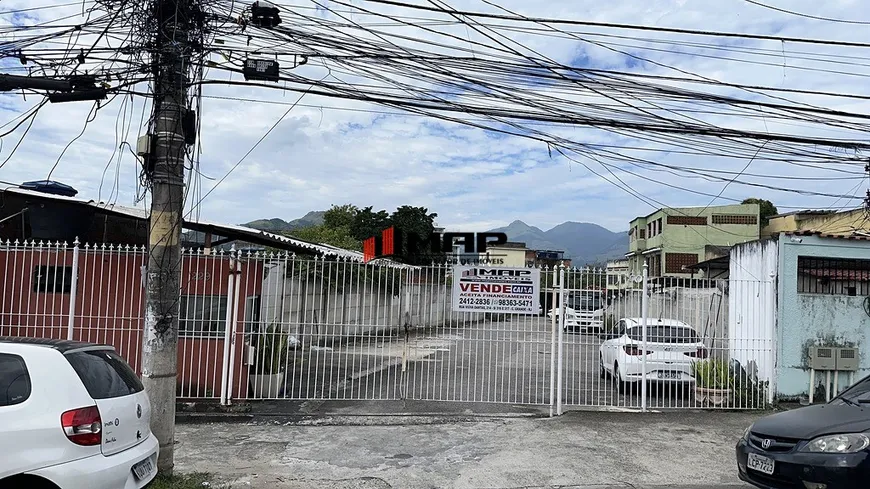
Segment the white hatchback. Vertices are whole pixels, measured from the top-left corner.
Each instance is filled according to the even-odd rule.
[[[0,469],[0,488],[57,489],[140,489],[153,480],[157,472],[158,442],[150,430],[150,404],[141,382],[129,365],[109,346],[50,339],[0,337]]]
[[[610,334],[600,347],[600,373],[603,378],[608,374],[617,379],[620,391],[643,380],[668,383],[691,383],[695,381],[692,366],[696,360],[708,357],[708,351],[695,329],[683,322],[677,320],[647,318],[647,341],[645,351],[643,347],[643,335],[641,318],[624,318],[618,322],[616,331]],[[646,375],[644,378],[643,365],[644,356],[646,356]]]

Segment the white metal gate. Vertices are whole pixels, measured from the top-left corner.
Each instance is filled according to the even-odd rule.
[[[211,398],[225,403],[264,399],[421,400],[549,406],[556,415],[569,407],[656,409],[683,408],[761,408],[772,399],[773,322],[760,320],[775,297],[774,282],[758,280],[706,280],[637,276],[609,276],[604,270],[570,268],[542,269],[542,310],[540,315],[512,315],[453,312],[450,265],[418,267],[305,258],[282,254],[256,252],[187,250],[183,252],[179,336],[178,396],[192,399]],[[70,338],[114,344],[135,368],[139,365],[144,297],[143,266],[147,257],[143,248],[52,243],[3,243],[0,250],[3,291],[0,303],[0,334]]]

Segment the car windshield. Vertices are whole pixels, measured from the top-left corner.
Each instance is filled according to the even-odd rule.
[[[689,327],[681,326],[655,325],[647,325],[647,341],[657,343],[698,343],[700,340],[695,330]],[[642,327],[636,326],[628,329],[627,334],[632,340],[639,341],[643,341],[643,334]]]
[[[844,391],[832,400],[832,402],[843,402],[843,399],[853,402],[870,403],[870,376],[858,381],[858,382],[851,387]]]
[[[580,294],[572,297],[569,302],[569,307],[580,310],[597,310],[602,308],[602,302],[600,294]]]

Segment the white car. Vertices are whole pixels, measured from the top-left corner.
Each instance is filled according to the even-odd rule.
[[[564,330],[567,331],[589,329],[601,329],[603,326],[603,319],[604,309],[592,311],[578,311],[570,307],[565,307],[565,319]],[[547,315],[548,319],[552,319],[554,315],[558,324],[560,320],[560,308],[554,308],[549,311]]]
[[[608,335],[606,340],[600,345],[600,374],[602,378],[610,375],[618,381],[618,387],[622,390],[643,380],[643,359],[646,355],[646,381],[669,383],[694,383],[692,365],[696,360],[707,358],[709,352],[695,329],[683,322],[675,320],[647,318],[647,340],[645,352],[642,346],[643,335],[641,318],[624,318],[618,322],[616,331]]]
[[[0,470],[0,487],[44,489],[139,489],[153,480],[157,473],[158,441],[150,430],[150,404],[141,382],[134,372],[112,347],[62,340],[0,337]]]

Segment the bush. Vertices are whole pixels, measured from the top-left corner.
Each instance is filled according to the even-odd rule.
[[[718,359],[706,359],[708,360],[699,361],[692,364],[692,369],[697,387],[712,389],[730,389],[733,384],[733,376],[728,362]]]

